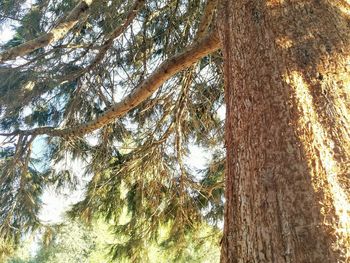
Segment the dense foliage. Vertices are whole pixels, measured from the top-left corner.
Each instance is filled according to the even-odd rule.
[[[109,252],[114,243],[123,243],[123,236],[116,237],[110,229],[110,225],[100,220],[94,220],[92,225],[88,227],[81,222],[67,220],[65,223],[50,229],[45,232],[43,240],[39,241],[31,236],[25,238],[13,256],[6,261],[6,263],[94,263],[108,262],[112,258]],[[162,243],[164,240],[160,239],[159,242],[148,242],[143,252],[143,257],[139,262],[160,262],[195,262],[206,263],[216,262],[219,254],[219,247],[215,246],[216,236],[210,236],[211,230],[207,227],[203,227],[198,235],[201,239],[193,239],[192,235],[187,235],[186,239],[196,242],[189,242],[182,254],[173,253],[164,247]],[[136,258],[119,255],[117,262],[135,262]],[[162,238],[166,237],[168,229],[162,226],[161,233]]]
[[[116,237],[124,237],[122,242],[116,242],[111,248],[112,259],[123,257],[135,260],[144,257],[147,244],[161,240],[159,244],[175,257],[185,257],[191,242],[194,251],[205,245],[201,229],[208,229],[207,235],[218,237],[219,228],[223,215],[223,200],[222,177],[224,167],[223,122],[218,113],[223,106],[223,95],[220,54],[213,53],[175,75],[161,86],[154,94],[127,113],[91,133],[78,135],[71,131],[81,124],[92,122],[144,82],[161,63],[186,50],[188,46],[202,38],[202,27],[207,31],[213,30],[213,24],[208,22],[208,10],[215,14],[215,8],[205,8],[213,1],[191,0],[174,0],[152,1],[96,0],[91,3],[67,34],[56,41],[13,60],[5,62],[0,66],[0,128],[2,133],[0,151],[0,253],[8,254],[24,233],[45,227],[38,217],[41,204],[41,196],[47,185],[74,190],[79,178],[68,169],[64,169],[64,163],[78,160],[84,168],[78,176],[89,179],[84,198],[69,211],[69,216],[90,223],[98,216],[113,224]],[[0,24],[16,24],[14,37],[1,47],[2,52],[43,35],[61,23],[78,2],[70,0],[37,0],[33,5],[22,5],[24,1],[17,0],[0,2]],[[194,169],[188,162],[190,145],[196,145],[212,153],[212,159],[207,161],[207,168],[200,171]],[[71,128],[64,136],[53,136],[49,131],[53,128]],[[120,225],[120,219],[125,212],[130,219],[125,223]]]

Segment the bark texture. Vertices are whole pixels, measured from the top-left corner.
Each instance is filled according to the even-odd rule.
[[[350,185],[350,33],[349,6],[346,1],[303,0],[299,1],[268,0],[221,0],[220,29],[223,46],[227,112],[226,135],[227,160],[225,220],[221,262],[274,262],[279,263],[290,262],[301,263],[306,262],[321,263],[350,262],[350,205],[349,201]]]

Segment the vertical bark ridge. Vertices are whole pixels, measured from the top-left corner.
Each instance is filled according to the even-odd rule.
[[[226,134],[227,161],[225,222],[221,262],[350,262],[350,241],[349,168],[350,153],[349,76],[350,40],[349,17],[343,3],[318,0],[310,1],[222,0],[220,28],[224,58],[227,112]]]
[[[345,248],[346,258],[350,258],[349,249],[350,245],[349,241],[350,233],[350,207],[349,196],[345,188],[339,181],[339,177],[344,177],[348,175],[342,170],[342,162],[338,160],[336,154],[333,149],[335,144],[324,127],[319,121],[320,117],[315,110],[313,99],[310,93],[309,87],[298,72],[291,73],[291,83],[296,89],[296,96],[298,100],[298,106],[302,112],[299,122],[299,130],[309,129],[309,136],[313,137],[311,141],[305,133],[299,137],[303,145],[312,144],[305,147],[305,151],[318,158],[312,161],[317,161],[324,171],[324,173],[321,173],[315,169],[313,164],[309,162],[309,167],[315,177],[313,181],[314,188],[318,191],[323,191],[328,204],[333,204],[336,216],[338,216],[327,222],[334,227],[338,241],[335,245],[341,250]],[[327,221],[327,210],[323,213]]]

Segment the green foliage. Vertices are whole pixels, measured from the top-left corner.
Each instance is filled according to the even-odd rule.
[[[88,136],[56,138],[31,135],[9,136],[0,147],[0,240],[4,241],[3,251],[18,244],[23,233],[43,226],[37,217],[41,202],[40,197],[45,186],[54,186],[58,190],[67,189],[74,190],[81,178],[89,179],[84,198],[71,209],[69,216],[91,223],[96,218],[102,218],[110,224],[115,238],[109,248],[111,257],[117,262],[157,261],[162,259],[174,262],[206,262],[201,256],[212,246],[216,259],[220,232],[219,226],[223,216],[223,190],[222,186],[224,161],[223,140],[223,122],[217,112],[223,105],[223,95],[220,54],[215,53],[175,76],[167,82],[151,97],[119,119]],[[122,24],[130,11],[133,1],[115,1],[95,0],[85,18],[81,19],[65,37],[49,46],[26,55],[24,61],[2,65],[0,69],[0,131],[28,130],[37,127],[69,127],[94,120],[112,105],[134,90],[140,82],[147,78],[161,62],[182,51],[194,41],[206,1],[196,0],[174,0],[148,1],[140,8],[134,21],[121,36],[115,39],[103,58],[95,64],[94,60],[111,33]],[[77,2],[66,0],[54,1],[40,0],[28,9],[20,8],[21,1],[1,1],[0,10],[7,14],[15,14],[20,21],[13,39],[0,48],[8,49],[40,35],[57,25]],[[71,228],[65,235],[62,231],[52,244],[40,250],[37,260],[65,258],[62,251],[66,248],[71,262],[82,262],[95,253],[90,245],[91,237],[85,230]],[[190,145],[196,145],[213,154],[205,169],[196,172],[186,161],[190,153]],[[75,241],[66,236],[68,244],[83,239],[85,252],[81,251],[76,255],[70,250],[73,246],[64,247],[60,242],[69,231],[76,232]],[[69,159],[78,160],[86,166],[78,177],[68,169],[56,169]],[[43,154],[36,155],[30,149],[38,140]]]
[[[182,253],[177,253],[178,251],[169,250],[169,240],[165,238],[170,232],[170,228],[165,226],[160,229],[160,238],[151,242],[140,241],[144,246],[142,253],[142,257],[136,257],[132,252],[130,256],[120,254],[117,258],[109,256],[108,252],[113,243],[122,244],[126,237],[124,236],[115,236],[111,230],[111,225],[106,223],[101,220],[93,220],[91,225],[87,226],[81,222],[67,220],[65,224],[50,228],[50,241],[46,242],[43,237],[37,247],[37,252],[33,255],[33,245],[34,240],[30,236],[23,240],[22,245],[15,251],[11,257],[7,258],[6,263],[84,263],[119,262],[150,262],[154,263],[171,262],[196,262],[200,263],[211,262],[218,262],[219,254],[219,249],[216,245],[218,235],[213,235],[210,227],[202,226],[195,235],[191,233],[186,234],[187,244],[183,249]],[[46,231],[43,236],[47,235]],[[122,249],[120,252],[125,253]]]
[[[69,222],[68,221],[69,225],[61,227],[56,235],[54,235],[53,240],[48,244],[42,244],[40,249],[34,260],[35,262],[42,263],[60,263],[67,262],[78,263],[89,262],[88,260],[91,252],[94,246],[94,237],[92,233],[87,229],[83,226],[76,222]]]
[[[24,145],[22,151],[15,151],[10,147],[1,150],[2,159],[0,161],[0,198],[1,202],[0,213],[0,241],[4,244],[11,244],[15,246],[19,243],[21,234],[36,229],[39,225],[39,221],[37,217],[41,203],[40,199],[45,181],[46,174],[36,170],[34,165],[36,160],[30,157],[30,150]],[[25,144],[25,141],[19,141],[18,144]]]
[[[167,255],[175,255],[181,259],[185,258],[189,244],[196,244],[196,233],[201,233],[200,229],[205,228],[210,235],[218,238],[220,231],[215,227],[206,226],[206,219],[213,224],[222,217],[222,187],[218,184],[221,179],[223,164],[218,164],[221,170],[217,171],[214,165],[207,172],[208,176],[203,179],[202,185],[208,187],[197,193],[184,190],[190,186],[174,181],[170,171],[165,170],[162,161],[162,152],[157,152],[154,148],[152,156],[147,156],[144,164],[138,164],[139,160],[132,152],[124,155],[116,151],[115,156],[107,154],[107,156],[113,156],[104,166],[90,167],[95,175],[90,182],[86,197],[84,200],[74,206],[70,213],[71,216],[82,218],[88,222],[92,219],[94,214],[104,216],[107,221],[115,222],[113,227],[115,236],[125,238],[110,247],[114,259],[121,258],[127,258],[137,261],[142,259],[146,263],[148,243],[160,242],[162,247],[167,250]],[[96,154],[103,153],[97,145]],[[212,208],[209,213],[205,214],[205,209]],[[164,229],[168,229],[167,234],[164,234]],[[197,247],[201,248],[200,241]],[[206,189],[212,189],[207,193]],[[162,169],[160,173],[156,171]],[[196,183],[192,181],[192,186]]]
[[[88,227],[77,221],[67,221],[64,225],[60,225],[48,228],[44,233],[43,237],[40,243],[38,245],[37,252],[33,256],[33,240],[27,239],[24,243],[25,245],[18,249],[12,257],[8,259],[6,263],[64,263],[68,262],[77,263],[82,263],[87,262],[92,263],[105,262],[107,259],[106,252],[107,254],[106,242],[112,238],[111,235],[105,227],[104,229],[102,223],[97,223],[94,225],[94,229]],[[95,261],[98,259],[104,259],[101,261]],[[49,240],[44,238],[50,236]],[[48,230],[51,233],[47,233]]]

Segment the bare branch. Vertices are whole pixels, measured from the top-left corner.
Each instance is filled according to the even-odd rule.
[[[53,42],[63,38],[79,21],[84,14],[86,13],[93,1],[94,0],[84,0],[79,2],[63,21],[56,26],[49,32],[35,39],[29,41],[5,51],[0,54],[0,63],[17,58],[17,57],[25,55],[40,48],[47,46]]]
[[[120,102],[115,104],[99,116],[94,120],[87,123],[62,129],[50,127],[42,127],[30,130],[21,130],[6,134],[1,134],[4,136],[8,135],[8,136],[17,134],[30,135],[46,134],[52,136],[66,137],[75,136],[82,136],[102,127],[112,122],[117,118],[122,116],[148,98],[167,80],[177,73],[193,64],[203,57],[219,49],[221,46],[217,33],[211,33],[204,38],[200,39],[185,50],[185,51],[170,58],[164,62],[146,79],[137,86],[134,91],[127,96]]]

